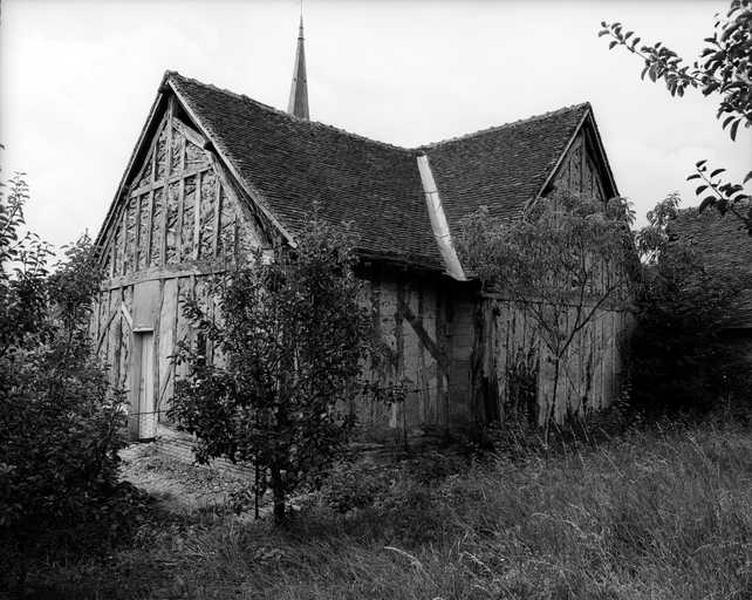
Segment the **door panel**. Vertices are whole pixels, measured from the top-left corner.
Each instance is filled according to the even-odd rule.
[[[139,365],[138,372],[138,393],[136,406],[138,411],[138,440],[144,440],[152,439],[156,436],[157,428],[157,418],[154,394],[154,337],[153,332],[140,332],[135,334],[136,338]]]

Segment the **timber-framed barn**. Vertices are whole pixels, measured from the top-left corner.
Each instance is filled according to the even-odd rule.
[[[524,404],[534,420],[552,396],[552,380],[545,349],[525,313],[499,299],[484,294],[464,270],[451,241],[461,219],[484,204],[495,215],[518,219],[532,202],[559,187],[606,200],[618,193],[590,104],[585,103],[418,148],[400,148],[309,120],[301,25],[289,111],[283,112],[244,96],[167,71],[96,241],[106,275],[91,324],[96,347],[109,364],[112,380],[126,389],[133,414],[132,431],[140,438],[154,438],[181,372],[171,361],[177,342],[193,335],[180,307],[181,294],[207,295],[208,280],[252,248],[272,249],[295,243],[296,232],[316,201],[326,219],[352,222],[360,235],[359,256],[376,331],[390,350],[390,358],[370,376],[383,382],[405,382],[407,399],[390,407],[375,404],[356,407],[360,421],[369,426],[408,433],[437,427],[447,429],[504,417]],[[578,335],[566,367],[576,376],[557,393],[556,419],[609,406],[618,393],[624,367],[624,341],[631,320],[629,313],[605,308]],[[520,398],[520,368],[530,382]]]

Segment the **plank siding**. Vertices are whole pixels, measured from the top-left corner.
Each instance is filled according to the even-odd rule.
[[[483,346],[495,345],[495,350],[488,353],[488,361],[483,364],[481,378],[488,382],[493,381],[492,393],[495,397],[502,420],[530,418],[542,426],[548,413],[552,413],[559,424],[572,417],[584,417],[590,412],[603,409],[613,403],[619,392],[618,375],[624,368],[623,343],[632,326],[632,316],[625,311],[598,310],[595,317],[578,333],[562,361],[559,383],[556,389],[556,405],[552,405],[554,394],[554,360],[536,328],[535,320],[522,308],[504,300],[486,298],[483,302],[483,315],[481,335],[484,339]],[[525,397],[526,383],[534,383],[535,413],[531,415],[524,405],[531,399]],[[573,312],[565,318],[574,319]]]
[[[567,155],[564,159],[554,180],[555,187],[565,188],[573,192],[594,197],[600,200],[606,200],[603,186],[591,142],[583,129],[573,142]]]

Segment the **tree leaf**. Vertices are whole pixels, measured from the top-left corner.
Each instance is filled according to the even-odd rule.
[[[724,168],[718,168],[720,169],[716,169],[711,172],[710,177],[712,178],[726,171],[726,169]]]
[[[693,173],[686,178],[687,181],[690,181],[696,179],[700,179],[701,177],[699,174],[695,173]],[[749,174],[752,175],[752,172]]]
[[[743,183],[744,184],[745,184],[750,180],[752,179],[752,171],[749,171],[744,178]]]
[[[709,196],[705,198],[704,198],[701,203],[699,207],[699,212],[703,212],[707,207],[712,207],[717,201],[717,199],[713,196]]]
[[[614,40],[609,43],[609,50],[613,49],[618,43],[619,42]]]
[[[700,169],[701,168],[707,163],[707,159],[703,159],[703,160],[696,162],[696,168]]]
[[[701,194],[702,192],[708,188],[708,184],[704,184],[697,187],[695,193],[697,195]]]
[[[731,125],[730,132],[730,136],[733,142],[734,141],[735,141],[738,128],[741,121],[742,120],[738,119]]]

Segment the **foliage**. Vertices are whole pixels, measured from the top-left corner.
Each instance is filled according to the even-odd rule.
[[[736,140],[740,124],[747,128],[752,126],[752,0],[732,0],[726,16],[717,18],[712,36],[704,39],[706,45],[699,58],[691,66],[660,41],[651,46],[640,44],[641,40],[633,31],[625,31],[621,23],[603,23],[599,35],[611,38],[609,49],[620,46],[645,60],[641,78],[648,76],[652,81],[663,80],[672,96],[683,96],[688,88],[699,89],[705,97],[714,94],[720,96],[717,118],[722,120],[722,128],[727,129],[732,140]],[[695,192],[698,196],[709,194],[703,198],[700,208],[715,207],[724,215],[727,211],[743,222],[752,236],[752,207],[749,203],[750,195],[744,192],[744,186],[752,177],[752,170],[746,175],[742,184],[723,181],[719,177],[726,169],[708,169],[705,159],[695,164],[695,171],[687,180],[701,180]]]
[[[679,426],[670,422],[600,442],[596,447],[575,449],[543,461],[538,453],[513,462],[504,458],[473,464],[428,485],[419,484],[402,471],[382,488],[385,500],[377,506],[339,515],[324,505],[315,505],[285,532],[229,515],[217,519],[195,511],[189,524],[155,523],[147,541],[98,560],[53,566],[34,575],[35,586],[56,597],[159,598],[190,598],[270,597],[289,600],[450,598],[648,600],[675,598],[749,598],[752,585],[750,537],[752,533],[752,443],[748,430],[733,426]],[[360,473],[353,467],[351,479],[370,478],[372,470],[364,466]]]
[[[662,201],[657,203],[655,207],[647,213],[648,225],[640,229],[635,235],[636,246],[642,263],[646,265],[653,266],[657,264],[663,250],[669,246],[669,238],[668,227],[671,221],[677,217],[681,198],[678,192],[672,192]]]
[[[23,578],[24,558],[68,548],[85,549],[89,543],[118,533],[118,527],[124,524],[132,493],[117,482],[118,449],[123,446],[121,401],[107,383],[105,369],[93,358],[87,330],[91,299],[100,279],[92,246],[86,237],[69,247],[53,273],[47,266],[51,248],[32,234],[24,233],[23,209],[29,191],[22,175],[13,177],[7,194],[0,195],[0,408],[0,530],[3,536],[2,559],[14,558],[14,564],[5,573]]]
[[[342,449],[354,420],[348,412],[349,402],[360,389],[358,382],[367,353],[370,334],[370,316],[359,300],[361,283],[354,275],[353,235],[348,228],[326,224],[315,213],[298,237],[295,251],[281,252],[269,261],[259,249],[251,266],[234,271],[217,281],[218,310],[212,312],[197,299],[187,299],[184,311],[196,326],[198,344],[182,347],[179,359],[189,364],[190,376],[178,383],[170,415],[184,429],[198,436],[196,451],[199,462],[221,456],[255,464],[257,471],[257,495],[272,487],[276,522],[284,520],[286,495],[306,482],[315,484],[331,461]],[[217,356],[214,360],[207,360],[203,339],[211,343]]]
[[[464,261],[479,278],[485,288],[498,291],[505,297],[523,307],[534,319],[543,342],[550,353],[554,366],[554,395],[545,417],[546,437],[556,408],[556,391],[563,359],[578,333],[595,318],[597,311],[605,306],[618,305],[628,301],[636,260],[628,229],[631,214],[625,202],[617,197],[605,203],[564,191],[556,191],[549,197],[540,199],[523,219],[509,221],[492,217],[485,206],[463,221],[459,247]]]
[[[677,215],[679,200],[677,194],[671,194],[648,213],[649,224],[637,233],[637,244],[647,264],[638,300],[638,326],[634,334],[632,351],[634,392],[633,402],[636,407],[649,411],[710,409],[718,402],[720,393],[741,390],[752,382],[746,372],[738,349],[729,343],[724,334],[731,308],[741,292],[750,282],[738,273],[729,270],[708,267],[686,239],[670,239],[670,223]]]

